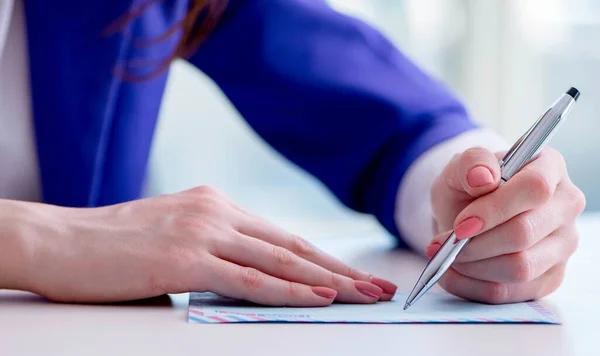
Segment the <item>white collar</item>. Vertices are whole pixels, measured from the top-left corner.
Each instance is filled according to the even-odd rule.
[[[3,50],[7,35],[12,15],[14,4],[14,0],[0,0],[0,59],[2,56]]]

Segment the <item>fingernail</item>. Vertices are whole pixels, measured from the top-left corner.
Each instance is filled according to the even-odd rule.
[[[385,294],[389,294],[393,295],[395,294],[397,290],[397,286],[393,283],[387,280],[374,277],[370,276],[370,282],[375,285],[382,289],[383,293]]]
[[[483,228],[483,224],[482,220],[476,217],[470,217],[457,225],[454,231],[457,238],[462,239],[469,238],[477,233]]]
[[[329,288],[323,287],[312,287],[312,289],[313,293],[321,297],[329,299],[334,299],[337,295],[337,291],[334,290]]]
[[[379,287],[375,285],[368,282],[362,281],[354,281],[355,286],[358,291],[367,296],[378,299],[383,294],[383,290]]]
[[[468,184],[472,187],[478,187],[493,183],[494,179],[492,173],[488,168],[482,166],[478,166],[473,168],[468,172],[467,177]]]
[[[434,242],[429,245],[426,250],[426,256],[430,259],[435,255],[440,248],[441,246],[441,244]]]

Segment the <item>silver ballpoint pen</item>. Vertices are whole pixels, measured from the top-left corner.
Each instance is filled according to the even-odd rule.
[[[534,124],[524,135],[519,138],[500,161],[501,175],[500,187],[506,182],[524,166],[536,157],[555,133],[564,120],[581,93],[575,88],[571,88],[560,97]],[[468,243],[470,239],[458,240],[453,231],[444,243],[428,263],[406,301],[404,311],[424,295],[430,288],[434,286],[450,267],[464,246]]]

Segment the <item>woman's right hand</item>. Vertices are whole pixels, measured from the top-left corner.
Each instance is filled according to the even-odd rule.
[[[391,283],[350,267],[321,251],[305,240],[271,224],[237,206],[221,193],[209,187],[200,187],[172,195],[165,195],[99,208],[80,209],[41,205],[28,209],[36,214],[26,219],[34,226],[21,231],[33,238],[29,245],[31,291],[61,302],[114,302],[146,298],[171,293],[210,291],[225,296],[265,305],[282,306],[326,306],[335,301],[350,303],[373,303],[379,300],[391,300],[397,288]]]

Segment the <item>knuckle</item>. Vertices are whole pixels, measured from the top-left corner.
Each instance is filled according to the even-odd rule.
[[[522,251],[513,255],[514,259],[513,263],[511,264],[510,277],[512,281],[519,282],[526,282],[532,280],[533,270],[533,264],[534,264],[532,255],[526,251]]]
[[[484,206],[479,205],[475,211],[480,209],[485,212],[484,214],[488,216],[493,217],[498,221],[506,221],[508,216],[507,208],[505,203],[501,201],[494,199],[490,199],[488,203]]]
[[[524,216],[520,216],[515,219],[514,231],[512,231],[509,237],[510,244],[516,249],[520,251],[529,248],[534,238],[535,231],[533,222],[531,218]]]
[[[176,201],[177,207],[177,211],[185,213],[194,213],[201,212],[203,207],[199,198],[194,196],[184,196]]]
[[[577,215],[581,214],[585,209],[587,203],[586,201],[586,197],[582,190],[577,187],[573,185],[572,190],[571,188],[572,193],[571,202],[575,210],[576,214]]]
[[[542,152],[542,154],[546,154],[550,156],[554,162],[556,162],[559,166],[561,170],[566,170],[566,162],[561,152],[551,147],[546,147]]]
[[[221,211],[225,205],[223,199],[215,195],[187,195],[176,198],[178,199],[171,203],[173,207],[173,211],[186,214],[194,213],[195,214],[209,214]]]
[[[316,253],[316,249],[311,243],[304,239],[296,235],[292,235],[291,240],[291,251],[297,255],[303,257],[308,257],[312,256]]]
[[[356,269],[352,267],[348,266],[345,266],[345,275],[349,277],[349,278],[356,279],[356,280],[361,279],[362,274]]]
[[[220,211],[224,208],[225,205],[223,200],[219,196],[215,195],[207,195],[197,200],[197,211],[207,213],[212,213]]]
[[[283,248],[278,246],[274,246],[272,249],[272,253],[273,259],[277,265],[282,266],[288,266],[293,264],[294,262],[294,255],[289,251]]]
[[[218,195],[218,191],[213,187],[208,185],[202,185],[193,189],[193,192],[200,195],[207,196]]]
[[[335,289],[341,288],[344,284],[344,278],[340,275],[336,273],[333,272],[329,272],[331,273],[331,286],[334,290]]]
[[[292,300],[296,299],[300,297],[302,293],[301,292],[300,285],[296,283],[290,282],[292,281],[287,281],[287,287],[288,285],[287,292],[287,297]]]
[[[199,216],[183,215],[177,215],[171,219],[172,230],[176,232],[190,233],[197,234],[203,234],[211,229],[210,224],[208,220],[204,218]]]
[[[473,147],[468,149],[463,153],[462,158],[464,163],[471,163],[474,161],[485,159],[486,157],[487,156],[491,154],[488,150],[482,147]]]
[[[542,173],[532,170],[527,174],[526,179],[528,195],[528,198],[535,202],[542,203],[547,202],[552,196],[554,192],[554,187],[551,186],[547,179]]]
[[[179,210],[180,206],[181,198],[179,195],[175,194],[163,194],[158,197],[158,198],[163,209],[165,209],[168,211],[175,211]]]
[[[239,274],[244,286],[247,290],[251,292],[255,291],[261,287],[264,283],[263,277],[259,271],[253,268],[249,267],[239,267]]]
[[[485,302],[492,304],[501,304],[507,302],[509,297],[509,286],[504,283],[490,283],[484,290],[484,298]]]

